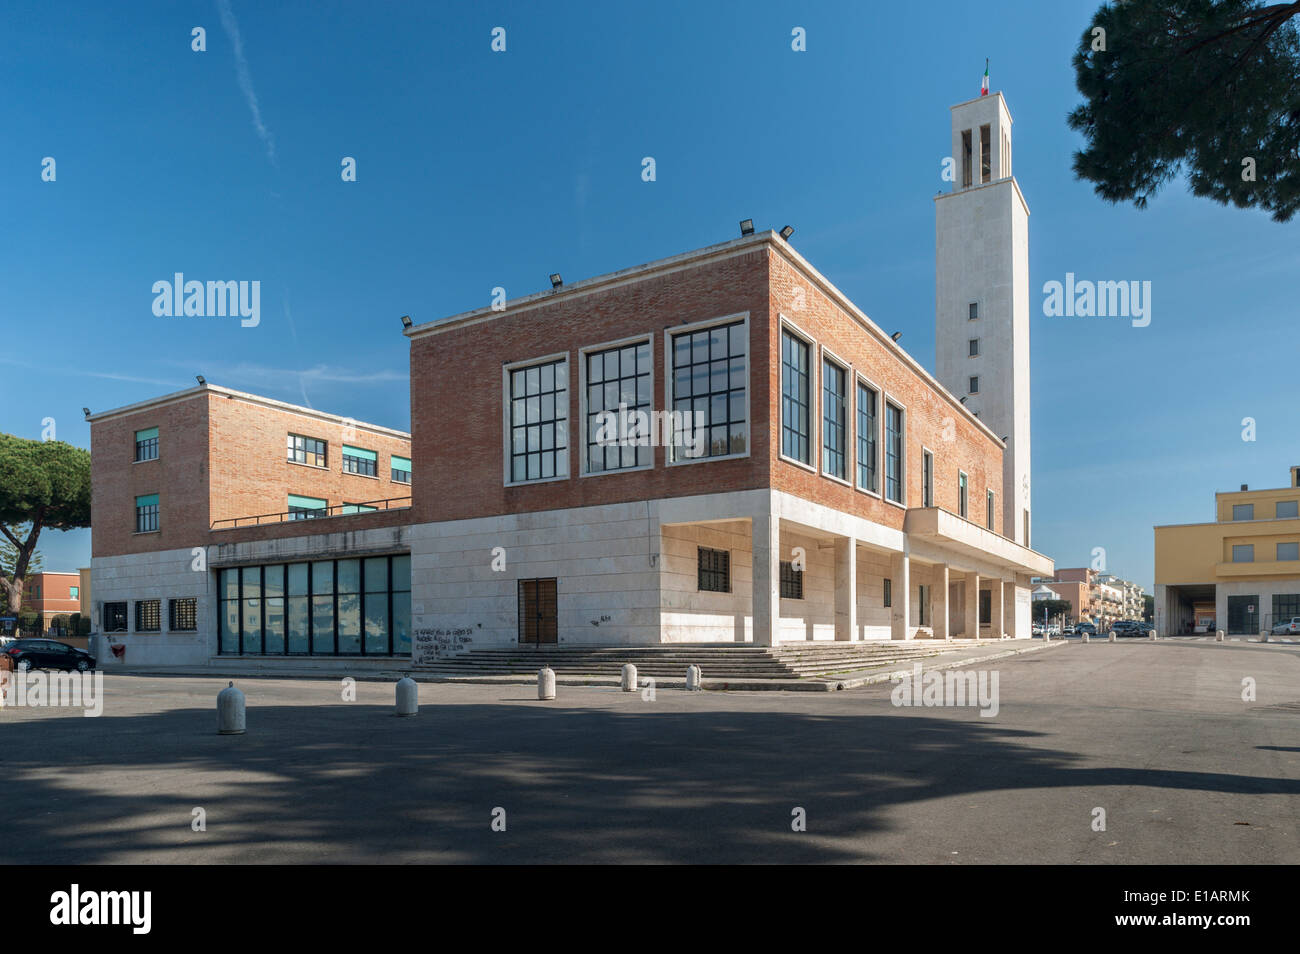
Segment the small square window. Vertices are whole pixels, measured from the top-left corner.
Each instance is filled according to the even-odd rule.
[[[1296,518],[1300,513],[1298,513],[1298,505],[1300,502],[1292,500],[1293,501],[1278,501],[1275,505],[1275,519],[1281,519]]]
[[[975,394],[979,393],[979,376],[970,376],[968,383],[969,384],[968,391],[971,394]]]
[[[1232,519],[1235,521],[1250,520],[1254,519],[1254,504],[1243,504],[1241,505],[1233,505],[1232,512]]]
[[[135,628],[137,632],[160,632],[160,600],[154,599],[137,601],[135,605],[136,623]]]
[[[1236,563],[1249,562],[1254,562],[1254,545],[1232,545],[1232,562]]]
[[[197,631],[197,598],[169,599],[169,631]]]
[[[972,357],[980,355],[980,338],[971,338],[968,342],[968,354]]]
[[[1279,561],[1289,561],[1300,560],[1300,543],[1292,542],[1288,543],[1278,543],[1276,546],[1276,559]]]
[[[730,593],[730,580],[729,551],[697,547],[698,557],[697,587],[701,591]]]

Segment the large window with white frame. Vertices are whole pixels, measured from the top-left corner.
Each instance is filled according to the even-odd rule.
[[[848,480],[847,427],[847,371],[831,360],[822,359],[822,469],[824,473],[844,480]]]
[[[904,412],[902,408],[887,400],[885,412],[886,498],[897,503],[903,503],[904,457]]]
[[[672,370],[668,376],[671,405],[675,417],[673,445],[670,449],[671,461],[678,461],[744,455],[748,450],[748,324],[744,318],[695,330],[686,330],[670,335],[669,347]],[[698,454],[692,438],[703,441]]]
[[[648,439],[653,435],[629,435],[621,430],[633,411],[644,412],[647,425],[652,427],[651,354],[649,341],[642,341],[588,352],[583,355],[586,390],[586,450],[585,467],[587,473],[600,473],[652,465],[653,449]],[[610,421],[620,422],[611,432]]]
[[[521,367],[513,367],[508,370],[509,422],[508,430],[509,468],[509,483],[515,483],[568,477],[568,361],[566,356]]]
[[[810,361],[811,345],[787,330],[783,330],[781,347],[782,375],[781,454],[786,457],[807,464],[812,465],[811,416],[811,366]]]
[[[878,491],[878,461],[877,438],[878,396],[875,390],[860,380],[857,385],[857,483],[860,488],[874,493]]]

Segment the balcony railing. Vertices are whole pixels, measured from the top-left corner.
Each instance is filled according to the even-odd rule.
[[[212,523],[211,529],[216,530],[323,519],[341,516],[361,515],[398,509],[408,509],[411,505],[411,496],[334,505],[325,508],[295,512],[288,511],[218,520]],[[354,509],[358,507],[371,508],[362,510]]]

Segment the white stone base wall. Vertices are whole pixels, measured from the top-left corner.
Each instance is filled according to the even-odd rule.
[[[1288,578],[1263,581],[1243,581],[1219,582],[1216,587],[1216,629],[1228,630],[1228,596],[1251,596],[1258,597],[1257,612],[1260,629],[1271,629],[1275,621],[1272,616],[1273,596],[1285,594],[1300,594],[1300,578]],[[1255,632],[1246,635],[1257,635]]]
[[[205,569],[194,570],[195,556],[189,548],[140,554],[93,558],[91,562],[92,632],[99,635],[97,660],[102,667],[148,665],[204,665],[216,651],[216,596],[214,575]],[[197,632],[169,632],[168,600],[191,597],[197,599]],[[149,599],[160,600],[161,631],[157,633],[136,633],[135,601]],[[110,602],[126,602],[128,631],[124,633],[103,633],[102,605]],[[109,649],[110,643],[125,647],[120,658]]]

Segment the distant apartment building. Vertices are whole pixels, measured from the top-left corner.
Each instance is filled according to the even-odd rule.
[[[37,617],[36,631],[41,634],[60,634],[66,629],[67,617],[80,612],[80,575],[75,572],[42,571],[26,576],[23,598],[23,611],[35,613]]]
[[[1040,587],[1033,592],[1036,600],[1052,598],[1045,590],[1070,603],[1070,617],[1076,621],[1090,621],[1104,628],[1116,620],[1127,619],[1141,620],[1143,610],[1142,590],[1140,586],[1111,574],[1104,574],[1090,568],[1059,568],[1054,579],[1034,580]]]
[[[1223,629],[1232,634],[1255,634],[1279,621],[1300,615],[1300,466],[1291,468],[1289,486],[1253,491],[1243,484],[1238,491],[1216,493],[1213,522],[1155,526],[1155,607],[1157,631],[1173,634]]]

